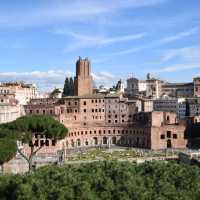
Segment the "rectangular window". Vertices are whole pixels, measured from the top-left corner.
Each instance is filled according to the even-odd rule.
[[[167,138],[171,138],[171,131],[167,131]]]
[[[177,139],[177,134],[173,134],[173,139]]]
[[[160,139],[165,139],[165,135],[163,133],[160,137]]]

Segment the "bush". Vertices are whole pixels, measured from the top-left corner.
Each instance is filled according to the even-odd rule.
[[[196,167],[186,166],[171,162],[170,163],[158,162],[146,163],[139,165],[133,164],[126,162],[115,162],[96,162],[88,164],[74,165],[66,165],[61,167],[55,166],[47,166],[39,169],[34,172],[19,176],[7,176],[5,175],[0,177],[0,185],[1,199],[34,200],[45,200],[43,199],[53,200],[57,199],[62,200],[78,199],[85,200],[130,200],[143,200],[147,199],[164,200],[172,199],[193,200],[200,200],[200,169]]]

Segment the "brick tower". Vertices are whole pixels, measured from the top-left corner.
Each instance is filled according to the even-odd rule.
[[[91,64],[88,58],[82,59],[80,56],[76,63],[76,75],[74,81],[75,91],[74,91],[76,96],[91,95],[93,92],[93,82],[91,74]]]

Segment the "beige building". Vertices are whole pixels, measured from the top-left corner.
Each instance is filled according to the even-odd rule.
[[[194,97],[200,97],[200,77],[196,77],[193,79],[194,87]]]
[[[167,95],[171,97],[175,97],[179,98],[183,97],[187,98],[189,97],[193,97],[194,93],[194,85],[191,81],[191,83],[167,83],[162,85],[162,93],[160,94],[165,95]]]
[[[22,111],[21,107],[18,102],[14,97],[14,95],[10,94],[0,94],[0,124],[3,123],[5,123],[13,121],[22,115]]]
[[[126,93],[130,96],[136,96],[141,94],[145,94],[146,93],[147,85],[146,81],[140,80],[136,78],[132,77],[128,79],[127,80],[127,84]]]
[[[18,101],[20,105],[25,105],[32,99],[38,98],[39,94],[37,90],[36,86],[35,86],[31,84],[25,84],[21,82],[16,82],[12,83],[8,82],[10,83],[1,83],[0,86],[0,94],[9,93],[13,93]]]
[[[184,119],[186,116],[186,99],[184,98],[178,98],[166,97],[162,97],[162,98],[154,100],[153,103],[154,110],[157,111],[173,112],[177,113],[178,118],[180,119]]]

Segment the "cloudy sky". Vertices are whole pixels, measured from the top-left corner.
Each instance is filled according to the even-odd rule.
[[[93,77],[98,84],[113,85],[121,76],[124,80],[130,76],[134,76],[144,79],[149,71],[160,78],[174,82],[181,81],[191,81],[194,76],[200,75],[200,0],[39,0],[35,1],[31,0],[0,0],[0,81],[19,80],[23,80],[36,83],[43,90],[54,88],[55,86],[62,87],[65,76],[74,76],[75,62],[78,56],[89,57],[92,62]]]

